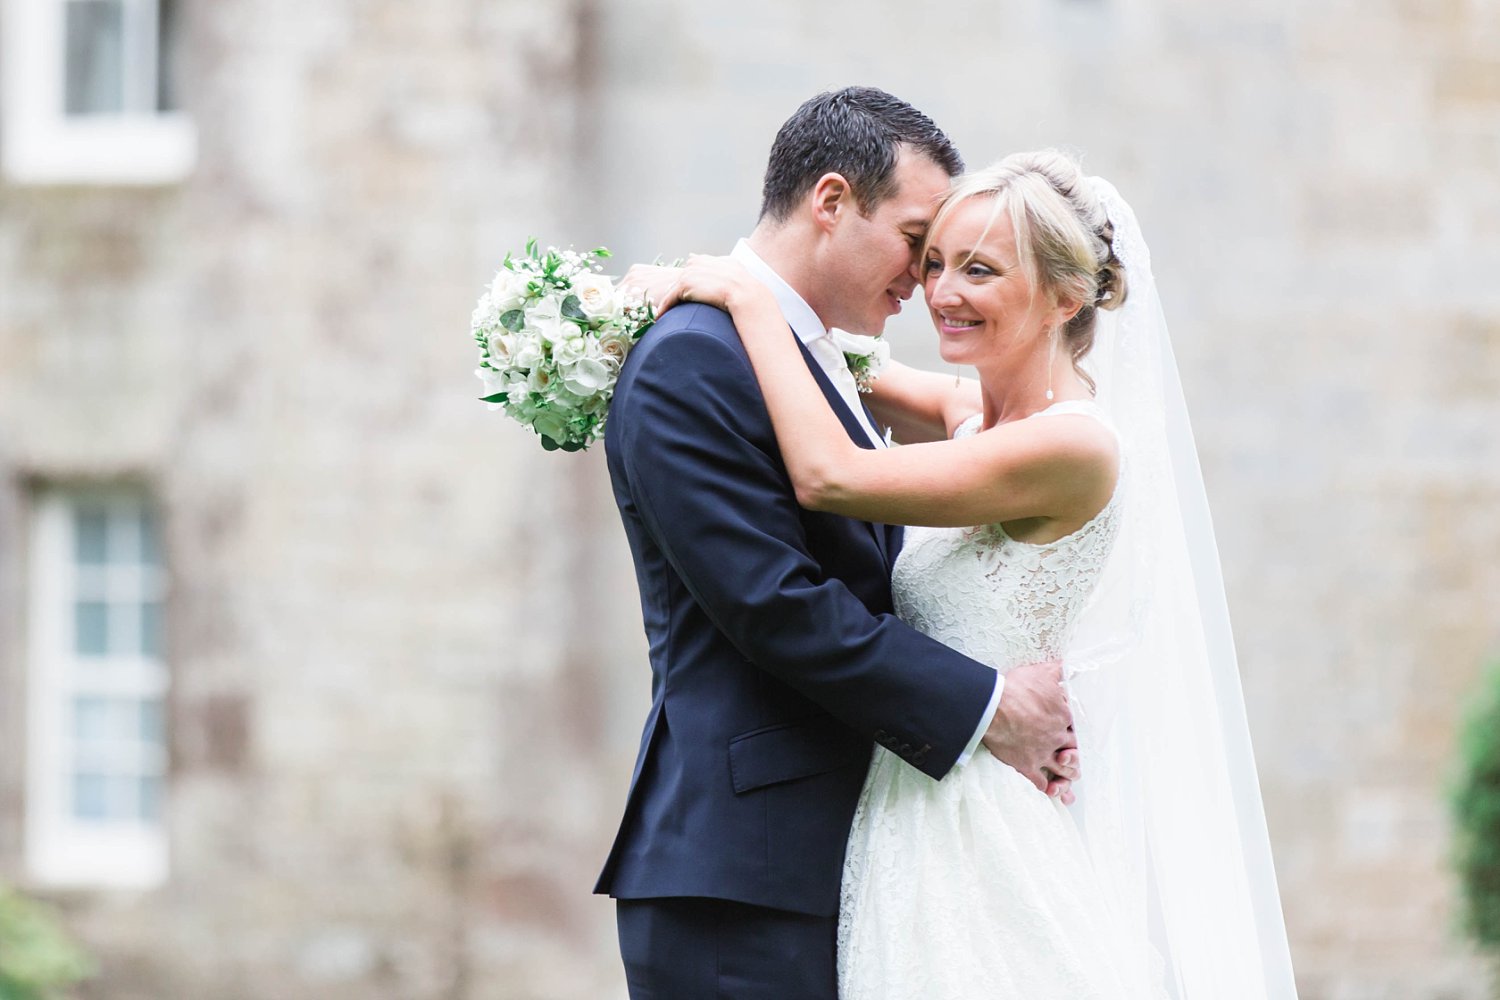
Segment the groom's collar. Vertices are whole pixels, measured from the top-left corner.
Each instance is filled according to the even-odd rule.
[[[828,331],[811,307],[784,279],[751,248],[746,240],[742,239],[737,242],[730,256],[741,263],[757,279],[771,290],[784,318],[796,334],[801,342],[805,344],[827,335]]]

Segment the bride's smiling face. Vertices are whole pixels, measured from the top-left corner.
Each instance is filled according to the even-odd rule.
[[[1002,210],[991,225],[993,199],[975,197],[956,207],[932,235],[920,267],[926,301],[939,337],[940,355],[949,363],[974,365],[1029,356],[1039,342],[1045,343],[1048,319],[1055,308],[1047,295],[1039,290],[1020,263],[1014,230],[1008,212]]]

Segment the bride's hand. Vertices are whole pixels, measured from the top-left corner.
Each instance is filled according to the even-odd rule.
[[[647,264],[636,264],[631,266],[619,283],[618,288],[626,297],[643,300],[652,304],[656,315],[664,311],[660,304],[669,292],[678,282],[682,267]]]
[[[753,303],[774,306],[774,299],[768,289],[754,278],[743,265],[729,257],[694,255],[688,258],[685,266],[677,272],[677,281],[666,293],[657,306],[658,315],[680,302],[698,302],[714,306],[733,313],[743,307]]]

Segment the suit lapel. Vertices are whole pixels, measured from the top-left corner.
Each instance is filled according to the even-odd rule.
[[[825,372],[800,338],[796,338],[799,349],[830,407],[838,417],[851,439],[860,447],[873,450],[875,446],[870,440],[868,434],[838,392]],[[862,522],[868,527],[888,567],[893,559],[887,535],[887,526],[868,522]],[[875,426],[872,417],[870,425]]]

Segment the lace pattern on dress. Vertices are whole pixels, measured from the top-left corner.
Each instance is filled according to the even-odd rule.
[[[1070,535],[1047,543],[1030,543],[1011,538],[999,524],[965,528],[910,528],[892,579],[898,615],[910,625],[1003,672],[1015,666],[1061,657],[1072,625],[1086,604],[1118,533],[1122,489],[1118,482],[1114,494],[1100,513]],[[1065,402],[1052,405],[1032,417],[1084,414],[1108,423],[1097,406],[1087,402]],[[954,438],[970,436],[978,431],[978,414],[957,427]]]
[[[1039,793],[1024,776],[982,751],[937,783],[881,748],[876,748],[852,825],[843,876],[838,940],[841,996],[848,1000],[882,1000],[889,997],[1007,996],[1080,1000],[1161,1000],[1159,992],[1130,981],[1127,970],[1144,946],[1104,905],[1084,847],[1064,808]],[[895,612],[916,629],[1003,673],[1018,665],[1060,657],[1104,569],[1119,528],[1122,487],[1118,484],[1106,507],[1076,531],[1041,545],[1011,539],[998,524],[973,528],[910,528],[892,575]],[[1110,424],[1093,403],[1059,403],[1033,416],[1083,413]],[[977,417],[959,427],[956,438],[977,432]]]

